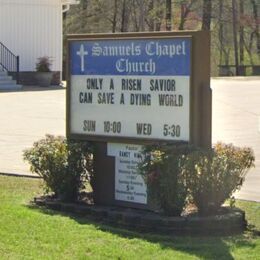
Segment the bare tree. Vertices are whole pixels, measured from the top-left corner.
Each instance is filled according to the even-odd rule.
[[[164,15],[164,6],[165,8],[164,1],[166,0],[157,0],[155,1],[154,10],[154,15],[155,27],[155,31],[160,31],[161,29],[161,27]]]
[[[256,38],[257,52],[260,58],[260,36],[259,25],[259,21],[257,5],[255,0],[251,0],[252,8],[253,10],[253,14],[255,22],[255,32]]]
[[[192,12],[196,12],[195,8],[194,7],[198,2],[200,0],[188,0],[190,1],[185,0],[182,0],[175,3],[177,4],[175,5],[179,4],[180,10],[180,21],[178,27],[179,30],[184,30],[185,28],[185,22],[189,19],[188,17]]]
[[[147,16],[145,19],[145,21],[148,26],[148,30],[151,31],[160,31],[161,29],[162,22],[164,18],[165,8],[165,0],[148,0],[146,1],[147,5]]]
[[[235,63],[236,75],[240,74],[239,73],[239,69],[238,50],[237,33],[237,4],[236,0],[232,0],[232,9],[233,25],[233,33],[234,49]]]
[[[82,16],[87,16],[87,12],[88,2],[87,0],[81,0],[81,12]],[[85,22],[83,18],[81,21],[81,29],[84,30],[85,28]]]
[[[210,0],[203,0],[203,9],[202,26],[202,30],[210,30],[211,22],[212,3],[212,1]]]
[[[137,0],[137,2],[139,6],[140,13],[139,14],[139,29],[140,31],[144,31],[145,29],[144,19],[145,17],[144,2],[144,0]]]
[[[224,32],[223,15],[223,0],[219,0],[219,14],[218,19],[219,27],[219,31],[218,36],[220,48],[218,49],[220,49],[220,53],[219,58],[220,56],[219,64],[222,64],[222,58],[224,51]]]
[[[166,0],[166,29],[167,31],[171,31],[172,29],[172,1],[170,0]]]
[[[239,51],[240,65],[243,65],[244,63],[244,27],[243,23],[244,11],[244,2],[243,0],[239,0],[239,15],[240,13],[239,22]]]
[[[154,15],[154,0],[150,0],[148,4],[148,17],[146,18],[146,22],[148,26],[149,31],[153,31],[155,30]]]
[[[112,27],[112,32],[115,33],[116,31],[117,20],[118,6],[118,0],[114,0],[114,7],[113,12]]]

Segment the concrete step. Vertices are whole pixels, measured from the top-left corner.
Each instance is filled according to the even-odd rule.
[[[5,84],[1,85],[0,83],[0,91],[3,90],[20,90],[22,87],[22,85],[16,84]]]
[[[12,77],[8,75],[9,74],[5,71],[0,71],[0,91],[3,90],[20,90],[22,87],[22,85],[20,85],[16,84],[16,81],[12,79]]]
[[[11,79],[0,79],[0,85],[11,84],[16,84],[16,81]]]
[[[6,71],[0,71],[0,76],[4,76],[8,74],[7,73]]]
[[[0,75],[0,83],[1,81],[12,80],[12,77],[10,76],[5,75],[3,76]]]

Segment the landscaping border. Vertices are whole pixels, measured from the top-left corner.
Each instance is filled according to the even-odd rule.
[[[223,213],[217,215],[204,217],[193,215],[178,217],[169,217],[153,212],[145,210],[135,209],[120,207],[114,207],[70,203],[66,203],[44,197],[34,198],[34,203],[39,206],[43,206],[55,210],[78,214],[84,217],[90,218],[96,221],[101,221],[105,223],[115,225],[115,226],[143,232],[153,232],[171,235],[203,235],[228,235],[240,233],[246,229],[247,225],[245,217],[245,212],[237,208],[233,208],[225,207]]]

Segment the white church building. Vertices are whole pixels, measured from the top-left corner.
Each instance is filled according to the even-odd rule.
[[[53,63],[52,64],[51,70],[55,72],[57,77],[59,78],[62,70],[62,53],[63,45],[62,28],[63,30],[62,22],[63,12],[66,12],[69,8],[71,4],[77,4],[78,0],[0,0],[0,71],[8,70],[8,67],[16,67],[6,63],[14,63],[9,56],[12,55],[6,53],[9,51],[15,56],[19,56],[19,62],[20,80],[22,84],[30,84],[33,78],[32,76],[35,71],[35,66],[38,58],[41,57],[46,56],[50,57]],[[14,68],[9,68],[11,75]]]

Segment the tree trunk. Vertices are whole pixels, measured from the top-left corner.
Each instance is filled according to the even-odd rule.
[[[203,0],[203,11],[202,26],[202,30],[210,30],[211,20],[212,5],[212,1],[210,0]]]
[[[139,23],[139,31],[143,31],[145,30],[144,21],[145,14],[144,9],[144,0],[138,0],[138,3],[140,8]]]
[[[114,11],[113,15],[112,28],[112,32],[115,33],[116,31],[117,18],[118,6],[118,0],[114,0]]]
[[[220,57],[219,61],[219,64],[222,65],[222,58],[224,50],[224,32],[223,15],[223,0],[219,0],[219,15],[218,19],[219,27],[219,32],[218,37],[219,35],[220,52],[219,59]]]
[[[258,12],[257,5],[255,0],[251,0],[252,8],[253,8],[253,12],[255,23],[255,32],[256,38],[257,52],[260,58],[260,38],[259,25],[259,21]]]
[[[87,6],[88,8],[87,3],[87,1],[85,0],[81,0],[81,13],[82,17],[85,17],[85,15],[87,11]],[[81,26],[81,31],[84,31],[85,29],[86,22],[85,19],[81,19],[80,28]]]
[[[189,4],[185,3],[181,3],[181,13],[180,22],[178,28],[180,30],[184,30],[184,26],[187,18],[192,9],[192,6],[198,2],[198,0],[191,0]]]
[[[156,13],[155,22],[155,31],[159,31],[161,30],[161,26],[163,18],[164,13],[162,8],[161,7],[162,3],[161,1],[157,1],[155,6]]]
[[[172,1],[170,0],[166,0],[166,31],[171,31],[172,29],[172,20],[171,22],[172,16]]]
[[[154,6],[154,0],[150,0],[148,6],[148,19],[147,24],[148,22],[149,31],[154,31],[155,29],[154,24],[155,26],[154,17],[150,14],[153,12]]]
[[[183,3],[181,3],[181,14],[180,21],[178,29],[180,30],[184,30],[184,27],[186,20],[187,17],[190,12],[190,8],[195,1],[191,2],[187,7],[187,4]]]
[[[254,61],[252,55],[252,49],[254,36],[255,32],[252,32],[250,36],[250,38],[248,46],[245,44],[244,45],[245,48],[249,56],[251,66],[252,65],[254,65]]]
[[[239,35],[239,51],[240,61],[240,65],[244,65],[244,27],[243,23],[244,9],[244,4],[243,0],[239,0],[240,17],[239,22],[240,22]]]
[[[178,28],[180,30],[184,30],[185,16],[185,11],[186,5],[185,4],[181,4],[181,13],[180,22]]]
[[[240,74],[239,73],[239,70],[238,65],[239,67],[238,54],[238,50],[237,33],[237,7],[236,0],[232,0],[232,8],[233,24],[233,34],[234,48],[235,64],[236,71],[236,75]]]
[[[121,32],[127,32],[128,27],[128,23],[129,13],[127,9],[127,1],[125,0],[123,0],[122,13]]]

